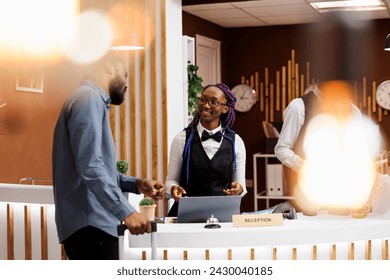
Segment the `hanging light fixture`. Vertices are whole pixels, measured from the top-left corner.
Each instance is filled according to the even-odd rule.
[[[388,34],[386,38],[386,40],[384,50],[386,51],[390,51],[390,34]]]
[[[108,15],[113,25],[114,36],[111,44],[110,49],[115,50],[139,50],[144,49],[143,35],[141,27],[142,25],[142,10],[139,3],[135,1],[130,2],[122,0],[113,5],[108,12]]]
[[[141,40],[138,35],[139,34],[132,32],[130,32],[125,36],[117,38],[114,38],[111,44],[110,49],[115,50],[140,50],[145,48],[142,44]]]

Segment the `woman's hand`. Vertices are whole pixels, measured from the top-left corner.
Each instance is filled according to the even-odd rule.
[[[234,181],[231,184],[231,185],[230,189],[224,189],[223,192],[227,195],[239,195],[243,192],[243,188],[238,182]]]
[[[176,202],[178,202],[181,197],[185,194],[186,194],[186,193],[185,189],[179,186],[172,186],[171,189],[171,195]]]

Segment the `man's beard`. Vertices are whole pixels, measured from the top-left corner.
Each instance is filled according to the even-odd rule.
[[[109,93],[111,100],[111,104],[116,105],[120,105],[124,100],[125,95],[127,88],[126,84],[118,77],[116,77],[110,81],[109,88]]]

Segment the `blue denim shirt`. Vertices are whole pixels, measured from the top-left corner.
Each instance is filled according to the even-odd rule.
[[[64,104],[58,119],[54,132],[52,156],[52,170],[55,206],[55,216],[59,241],[63,241],[78,229],[88,226],[94,226],[112,235],[117,236],[116,226],[135,210],[129,203],[122,192],[137,192],[135,185],[138,178],[126,176],[118,172],[116,166],[116,154],[109,121],[110,98],[108,94],[93,81],[86,80],[78,87]]]

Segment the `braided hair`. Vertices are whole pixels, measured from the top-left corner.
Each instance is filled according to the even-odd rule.
[[[235,119],[235,111],[234,109],[236,101],[236,98],[227,85],[220,83],[215,84],[210,84],[204,87],[201,93],[203,93],[207,88],[212,87],[216,87],[220,89],[224,94],[227,101],[226,105],[228,106],[228,112],[221,114],[220,119],[223,132],[223,138],[229,140],[232,144],[233,149],[234,165],[234,170],[236,170],[236,156],[235,149],[234,140],[229,137],[225,135],[225,131],[229,131],[232,132],[231,127],[233,126]],[[186,166],[186,178],[188,184],[189,178],[189,169],[190,153],[190,149],[192,141],[194,135],[197,130],[197,126],[200,120],[200,114],[197,110],[192,122],[186,127],[191,129],[189,137],[184,149],[184,158],[187,157]]]

